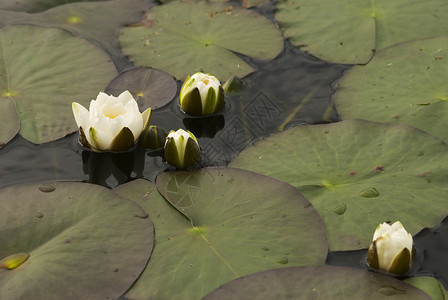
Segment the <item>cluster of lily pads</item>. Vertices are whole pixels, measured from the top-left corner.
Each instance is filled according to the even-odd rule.
[[[448,136],[446,132],[448,101],[447,21],[448,7],[443,0],[427,2],[409,0],[401,5],[387,0],[361,1],[293,0],[228,2],[123,0],[98,1],[10,0],[0,1],[0,109],[4,112],[0,132],[1,146],[8,148],[17,134],[36,145],[51,142],[75,132],[87,152],[135,151],[136,144],[150,152],[163,147],[164,162],[180,169],[158,173],[155,184],[141,177],[111,189],[88,183],[56,181],[6,187],[0,190],[0,299],[271,299],[275,297],[302,299],[408,298],[415,299],[445,299],[447,292],[434,273],[429,276],[417,276],[419,250],[411,238],[426,227],[434,227],[448,215]],[[310,88],[300,99],[294,91],[294,85],[269,67],[284,56],[289,43],[301,48],[292,50],[319,69],[331,63],[354,64],[334,86],[336,91],[318,119],[299,126],[301,112],[321,98],[328,102],[331,91],[323,92],[322,86],[336,77],[308,81],[307,73],[299,78]],[[329,251],[361,250],[366,253],[357,269],[326,265]],[[223,158],[227,165],[216,166],[210,159],[216,148],[229,148],[233,156]],[[191,119],[200,125],[196,132],[163,130],[189,126]],[[338,113],[342,121],[332,123],[330,115]],[[246,99],[248,90],[257,92],[254,98]],[[287,67],[301,75],[293,63]],[[222,119],[224,126],[209,125]],[[214,133],[199,135],[212,127]],[[218,79],[226,81],[225,92]],[[264,79],[255,77],[266,71]]]

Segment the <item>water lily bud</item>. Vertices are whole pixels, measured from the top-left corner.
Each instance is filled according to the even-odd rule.
[[[164,148],[164,153],[165,159],[168,163],[181,169],[194,165],[200,161],[200,148],[196,138],[190,131],[186,131],[182,129],[176,131],[172,130],[167,136]]]
[[[396,274],[402,274],[407,272],[411,266],[412,260],[413,240],[411,234],[407,232],[399,221],[398,221],[391,225],[386,223],[380,224],[377,228],[374,234],[373,241],[370,246],[368,252],[368,263],[373,268]]]
[[[147,129],[143,131],[140,138],[140,142],[142,146],[148,149],[158,149],[164,147],[165,141],[166,141],[167,133],[161,128],[157,126],[153,125],[152,125],[147,128]]]
[[[75,102],[72,103],[72,108],[75,120],[80,131],[80,142],[86,147],[91,148],[94,152],[113,151],[124,151],[133,147],[144,129],[148,127],[151,115],[151,108],[149,108],[142,113],[140,113],[137,103],[129,91],[125,91],[117,97],[100,92],[96,99],[91,101],[89,110],[80,104]]]
[[[218,79],[212,75],[199,72],[193,75],[188,77],[181,88],[179,100],[183,111],[190,115],[197,116],[207,115],[215,113],[224,107],[224,91]]]

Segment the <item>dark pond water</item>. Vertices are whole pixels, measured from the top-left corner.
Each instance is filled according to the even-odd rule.
[[[335,83],[350,66],[326,63],[300,51],[285,41],[285,46],[281,54],[273,61],[265,62],[243,57],[257,71],[242,79],[241,90],[226,94],[226,109],[218,115],[205,119],[186,118],[177,104],[178,95],[167,105],[153,112],[150,124],[156,124],[167,131],[184,127],[196,133],[203,152],[200,166],[225,165],[236,155],[253,142],[280,130],[286,129],[298,124],[313,124],[335,122],[339,120],[330,103]],[[40,145],[35,145],[18,136],[0,150],[0,187],[36,182],[67,181],[78,181],[95,183],[111,188],[136,178],[143,178],[153,181],[158,173],[172,168],[163,161],[163,154],[161,150],[149,151],[140,146],[126,153],[110,153],[98,154],[84,149],[78,142],[79,134],[75,133],[57,141]],[[448,288],[448,261],[446,257],[448,250],[448,217],[440,225],[432,229],[425,229],[415,236],[418,258],[411,275],[431,275],[436,277]],[[365,261],[366,250],[359,251],[333,252],[328,255],[327,264],[366,268]],[[273,5],[266,5],[258,11],[272,19]],[[129,62],[120,61],[120,72],[135,67]]]

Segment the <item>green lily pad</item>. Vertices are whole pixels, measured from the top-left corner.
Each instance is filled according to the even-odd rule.
[[[448,37],[441,37],[408,42],[393,46],[378,52],[369,64],[365,66],[355,66],[343,77],[333,98],[336,108],[342,119],[360,118],[375,121],[410,125],[424,130],[448,142],[448,55],[446,47],[448,41]]]
[[[407,283],[412,285],[424,291],[430,295],[432,300],[443,300],[448,299],[448,293],[443,286],[436,278],[428,276],[420,276],[416,277],[412,277],[405,280]]]
[[[14,100],[9,97],[0,95],[0,110],[2,113],[2,124],[0,127],[0,148],[10,141],[18,132],[20,128],[20,123],[16,109]],[[0,74],[0,81],[2,76]]]
[[[24,138],[34,143],[42,143],[58,139],[77,130],[70,104],[75,101],[87,106],[91,99],[95,99],[98,94],[116,74],[115,67],[106,54],[92,44],[82,39],[75,37],[64,31],[56,29],[47,29],[31,26],[11,26],[0,31],[0,42],[2,46],[0,50],[0,95],[7,95],[15,101],[21,124],[20,133]]]
[[[2,0],[0,3],[0,9],[10,10],[15,11],[22,11],[26,12],[33,13],[39,12],[50,8],[69,3],[73,2],[104,1],[106,0]]]
[[[129,90],[138,103],[141,110],[142,111],[149,107],[155,110],[167,104],[173,99],[177,92],[177,84],[172,76],[160,70],[147,68],[136,68],[124,72],[120,74],[110,82],[106,90],[106,94],[112,94],[117,96],[126,90]]]
[[[448,24],[444,18],[448,13],[448,7],[445,0],[422,1],[416,0],[398,0],[394,1],[384,0],[369,1],[347,0],[343,1],[321,0],[279,0],[277,4],[277,11],[275,17],[283,31],[293,44],[300,46],[306,51],[322,59],[334,62],[354,64],[363,64],[368,62],[374,52],[397,43],[421,38],[445,35],[448,31]]]
[[[137,180],[118,187],[115,192],[140,204],[151,217],[154,223],[156,234],[155,248],[145,271],[135,285],[125,296],[131,299],[172,299],[176,298],[189,299],[198,299],[219,286],[233,279],[258,271],[287,266],[324,264],[328,249],[325,229],[319,216],[309,202],[292,187],[285,183],[258,174],[236,169],[205,168],[194,172],[172,172],[159,174],[157,178],[158,189],[170,202],[166,201],[157,191],[153,184],[141,180]]]
[[[421,299],[432,299],[422,291],[397,279],[380,274],[351,268],[327,266],[319,266],[317,267],[294,267],[270,270],[253,274],[237,279],[222,286],[202,299],[204,300],[223,299],[238,299],[242,300],[263,299],[331,299],[335,300],[350,299]]]
[[[71,3],[66,5],[62,5],[49,10],[38,13],[31,14],[8,11],[0,11],[0,26],[24,24],[63,29],[88,40],[104,49],[111,56],[118,68],[123,68],[129,63],[122,53],[118,43],[119,29],[125,25],[137,22],[150,5],[144,0],[115,0],[104,2],[95,2]]]
[[[201,70],[207,73],[211,73],[222,81],[235,76],[243,77],[253,71],[252,67],[247,64],[233,52],[242,54],[260,59],[272,59],[280,52],[283,46],[283,41],[279,31],[272,22],[253,12],[236,7],[215,3],[204,2],[172,2],[151,9],[140,23],[123,29],[120,40],[123,51],[134,62],[138,65],[161,69],[171,74],[178,79],[183,80],[189,75]]]
[[[432,227],[439,223],[448,213],[448,187],[445,182],[448,175],[448,146],[438,139],[419,130],[408,126],[396,126],[359,120],[349,120],[325,125],[299,126],[267,138],[244,150],[229,166],[245,169],[285,181],[296,187],[314,206],[321,215],[326,225],[332,251],[354,250],[368,247],[378,224],[388,221],[400,220],[404,226],[413,236],[425,227]]]
[[[151,221],[143,210],[134,204],[118,197],[108,189],[96,185],[66,182],[46,184],[18,186],[0,189],[0,257],[0,266],[5,264],[14,269],[0,268],[0,298],[9,300],[20,299],[117,299],[131,286],[145,267],[152,249],[154,233]]]

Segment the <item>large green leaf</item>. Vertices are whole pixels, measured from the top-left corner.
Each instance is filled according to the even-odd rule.
[[[88,40],[104,49],[112,58],[119,69],[123,68],[130,63],[122,53],[117,40],[119,36],[119,29],[125,25],[137,22],[150,5],[144,0],[114,0],[105,2],[93,2],[73,3],[59,6],[49,10],[39,13],[30,14],[18,12],[6,11],[0,11],[0,26],[24,24],[63,29]]]
[[[411,0],[345,0],[341,1],[325,0],[280,0],[277,4],[277,11],[275,16],[286,37],[290,38],[291,42],[318,57],[322,59],[335,62],[357,64],[367,63],[375,50],[379,50],[396,43],[427,37],[448,34],[448,24],[444,18],[448,13],[448,3],[444,0],[431,0],[427,1]]]
[[[20,128],[20,123],[16,109],[15,103],[13,99],[5,95],[0,95],[0,110],[2,115],[0,119],[2,123],[0,127],[0,148],[12,139],[18,132]],[[3,77],[0,72],[0,87],[3,86],[2,77]]]
[[[120,40],[124,52],[134,62],[138,65],[159,68],[173,75],[178,79],[184,79],[189,75],[201,70],[207,73],[211,73],[223,81],[235,75],[241,77],[254,70],[233,52],[235,52],[261,59],[272,59],[282,50],[283,41],[280,33],[272,22],[253,12],[236,7],[202,1],[200,2],[171,2],[167,4],[152,8],[140,23],[123,30]]]
[[[116,74],[115,68],[109,57],[102,51],[83,39],[77,38],[64,31],[56,29],[47,29],[31,26],[11,26],[0,31],[0,68],[1,76],[7,84],[0,86],[0,95],[9,95],[16,103],[18,113],[21,123],[20,134],[26,139],[34,143],[41,143],[58,139],[69,133],[76,131],[77,127],[72,114],[71,103],[75,101],[87,106]]]
[[[350,120],[332,124],[322,125],[300,126],[272,136],[261,141],[243,151],[230,165],[284,180],[299,189],[315,207],[323,218],[328,230],[331,250],[351,250],[369,247],[376,226],[382,222],[400,220],[408,231],[414,235],[425,227],[436,226],[448,213],[448,188],[446,181],[448,174],[448,146],[438,139],[412,127],[404,126],[396,126],[359,120]]]
[[[194,172],[172,172],[159,174],[157,184],[160,191],[175,207],[171,205],[159,194],[153,184],[139,179],[114,189],[118,194],[135,201],[143,207],[153,220],[156,233],[155,247],[147,268],[135,285],[126,295],[129,299],[198,299],[226,282],[244,275],[259,271],[286,266],[309,265],[318,265],[324,263],[328,251],[325,230],[320,218],[310,203],[292,187],[285,183],[258,174],[236,169],[205,168]]]
[[[27,253],[31,256],[14,270],[0,269],[0,298],[9,300],[20,299],[116,299],[130,287],[145,267],[153,246],[153,229],[151,221],[143,210],[134,204],[118,197],[108,189],[99,186],[83,183],[72,183],[70,182],[10,187],[0,190],[0,260],[14,254]]]
[[[100,1],[106,1],[104,0],[2,0],[0,3],[0,9],[10,10],[17,11],[24,11],[32,13],[39,12],[56,6],[65,4],[73,2],[77,2]]]
[[[283,299],[330,299],[334,300],[371,299],[415,299],[422,300],[431,298],[422,291],[397,279],[380,274],[351,268],[327,266],[317,267],[294,267],[270,270],[253,274],[237,279],[222,286],[202,299],[205,300],[213,300],[230,299],[249,300],[256,299],[260,300]]]
[[[448,78],[448,62],[446,54],[446,46],[448,42],[448,37],[442,37],[408,42],[393,46],[378,52],[369,64],[365,66],[355,66],[344,77],[339,84],[339,88],[333,98],[336,108],[342,119],[360,118],[374,121],[405,124],[417,127],[437,136],[448,142],[448,90],[447,86]]]

